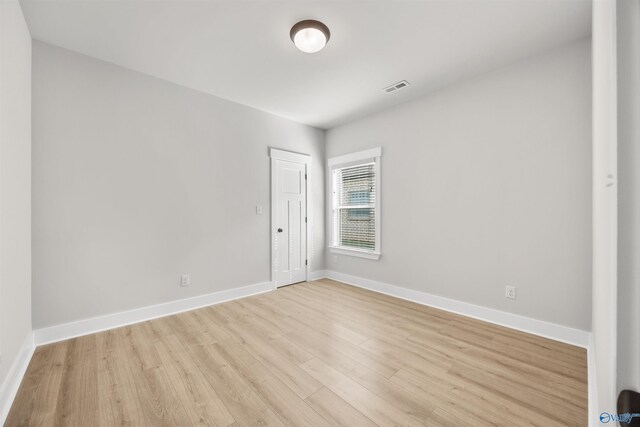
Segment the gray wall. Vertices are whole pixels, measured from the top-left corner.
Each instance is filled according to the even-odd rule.
[[[618,358],[617,382],[618,390],[629,389],[640,391],[640,223],[640,0],[620,0],[617,4],[617,55],[618,77],[618,175],[619,179],[618,196]]]
[[[17,1],[0,1],[0,351],[2,355],[0,362],[0,385],[6,379],[8,371],[18,356],[21,349],[31,335],[31,56],[31,38]],[[0,393],[0,413],[3,408],[2,393]]]
[[[313,155],[311,195],[316,226],[313,237],[312,271],[324,268],[324,132],[155,78],[39,42],[33,44],[33,324],[37,328],[213,292],[270,280],[270,167],[269,146]],[[181,274],[191,274],[192,286],[180,288],[179,279]],[[263,205],[264,215],[256,215],[257,204]]]
[[[378,146],[383,146],[381,181],[382,258],[378,261],[328,254],[327,269],[380,281],[576,328],[590,331],[591,285],[591,121],[590,42],[585,40],[442,90],[418,100],[328,131],[326,152],[330,157]],[[517,286],[517,301],[504,298],[505,285]]]

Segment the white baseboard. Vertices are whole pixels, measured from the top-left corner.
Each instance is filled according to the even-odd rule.
[[[432,307],[510,328],[585,348],[589,347],[590,332],[535,319],[447,298],[398,286],[346,274],[330,270],[326,270],[325,277],[348,284]]]
[[[0,425],[4,425],[6,419],[9,413],[12,404],[30,362],[35,349],[33,332],[29,332],[16,358],[12,364],[3,383],[0,387]]]
[[[274,287],[271,281],[255,284],[194,297],[131,310],[62,324],[34,330],[35,345],[42,345],[132,324],[220,303],[271,291]]]

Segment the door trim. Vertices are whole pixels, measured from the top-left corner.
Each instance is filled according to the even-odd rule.
[[[305,229],[306,235],[306,255],[307,263],[305,267],[305,280],[309,279],[310,266],[313,260],[311,249],[311,236],[313,228],[313,220],[312,216],[310,191],[311,187],[311,155],[298,153],[278,149],[270,147],[269,152],[271,160],[271,195],[270,199],[271,207],[271,230],[270,234],[271,261],[271,280],[275,287],[284,286],[277,283],[276,267],[277,261],[277,257],[275,247],[277,235],[276,212],[276,208],[278,205],[276,198],[278,194],[275,187],[276,179],[276,160],[282,160],[305,165],[305,172],[307,177],[305,181],[305,205],[307,221]]]

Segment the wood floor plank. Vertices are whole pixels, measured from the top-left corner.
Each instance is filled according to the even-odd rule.
[[[98,372],[97,376],[100,419],[100,425],[147,425],[141,403],[135,388],[132,374],[122,359],[128,357],[124,344],[119,341],[118,337],[122,331],[118,329],[96,334],[98,357]]]
[[[343,298],[337,298],[333,295],[327,295],[321,296],[312,291],[305,290],[301,291],[296,291],[295,297],[307,310],[317,310],[325,316],[339,321],[353,329],[362,335],[368,337],[378,337],[390,334],[401,336],[407,336],[410,332],[392,325],[391,321],[398,318],[395,314],[391,314],[385,313],[379,310],[379,306],[369,301],[361,301],[361,304],[357,304],[346,296]],[[324,304],[317,304],[320,300]]]
[[[147,424],[159,426],[172,426],[177,425],[187,418],[186,411],[177,396],[173,385],[153,346],[151,339],[145,335],[138,335],[142,330],[139,324],[120,329],[124,345],[124,354],[117,359],[128,368],[132,376],[132,380]]]
[[[435,339],[431,337],[411,336],[403,341],[394,341],[400,346],[406,347],[415,351],[422,349],[427,352],[434,352],[444,357],[449,357],[451,361],[458,363],[465,363],[480,369],[489,370],[493,372],[501,371],[515,379],[529,382],[534,386],[538,385],[551,392],[550,385],[554,384],[572,394],[584,397],[586,390],[586,367],[582,378],[568,377],[543,367],[533,366],[519,360],[482,348],[471,346],[446,336],[441,336]]]
[[[59,425],[81,426],[89,424],[99,418],[98,413],[97,362],[96,345],[96,335],[88,335],[70,341],[68,350],[64,364],[63,380],[58,393],[57,406],[54,424]]]
[[[417,419],[393,406],[369,390],[318,359],[312,359],[301,366],[306,370],[326,387],[355,408],[372,420],[381,427],[402,425],[403,426],[414,426],[423,425]]]
[[[253,339],[258,338],[271,349],[277,352],[276,358],[280,359],[283,357],[293,364],[298,365],[312,358],[312,354],[298,346],[293,345],[282,337],[290,328],[281,328],[282,322],[289,323],[292,322],[283,316],[277,324],[271,321],[269,317],[264,317],[265,312],[256,312],[250,309],[251,302],[240,301],[232,310],[244,313],[242,319],[226,326],[228,329],[233,332],[232,336],[241,342],[245,342],[250,345],[253,344]],[[247,335],[251,335],[246,339],[242,338]],[[273,314],[269,313],[267,315],[271,316]]]
[[[417,351],[404,347],[400,347],[393,343],[394,339],[390,339],[386,341],[375,339],[370,339],[360,345],[363,348],[372,353],[383,355],[387,359],[394,362],[395,366],[401,366],[408,363],[412,366],[424,367],[428,369],[439,369],[445,371],[451,367],[452,363],[448,358],[435,356],[431,353]]]
[[[340,359],[346,356],[366,366],[370,369],[388,378],[397,372],[401,367],[392,363],[392,361],[386,360],[383,356],[371,353],[366,350],[335,338],[329,337],[311,330],[302,332],[300,331],[294,331],[287,334],[286,337],[295,343],[303,347],[308,349],[319,358],[329,363],[336,358]]]
[[[200,372],[216,391],[235,420],[239,423],[245,425],[280,426],[284,425],[272,410],[266,406],[262,399],[243,380],[241,375],[212,347],[188,346],[187,350],[198,362]]]
[[[36,348],[6,422],[5,426],[181,426],[200,425],[223,426],[332,426],[448,425],[579,426],[587,425],[587,363],[584,349],[329,280],[323,280],[282,288],[275,291]]]
[[[271,372],[303,399],[321,388],[321,384],[316,381],[300,368],[300,364],[314,357],[299,347],[282,338],[275,328],[269,329],[264,327],[263,319],[255,316],[243,306],[242,302],[238,301],[234,304],[230,304],[220,310],[226,314],[226,318],[238,319],[225,325],[228,335],[245,347],[254,357],[271,370]]]
[[[543,414],[552,419],[557,419],[568,424],[575,416],[584,412],[586,408],[575,405],[571,400],[554,397],[541,392],[526,385],[512,382],[501,377],[462,365],[456,365],[447,372],[450,374],[489,391],[494,394],[519,403],[521,405],[535,407],[540,414]]]
[[[333,426],[373,427],[377,426],[372,421],[354,408],[330,390],[324,387],[306,399],[310,406],[316,410],[320,414]]]
[[[244,379],[247,384],[252,388],[273,411],[286,426],[329,426],[328,422],[288,387],[265,366],[256,359],[242,346],[233,340],[213,345],[216,349]]]
[[[303,348],[308,349],[313,349],[312,353],[316,354],[320,352],[326,353],[326,349],[329,348],[336,350],[346,355],[357,359],[362,363],[386,376],[390,376],[398,370],[399,366],[394,366],[383,358],[345,340],[310,328],[303,327],[298,323],[286,318],[278,318],[278,310],[268,307],[254,305],[250,307],[257,316],[268,317],[274,319],[276,327],[283,331],[286,337]]]
[[[571,346],[561,345],[549,339],[542,338],[532,341],[525,339],[516,339],[512,336],[496,335],[492,341],[496,344],[506,345],[510,348],[515,348],[532,353],[541,353],[554,358],[562,358],[583,367],[587,367],[586,349],[577,349]]]
[[[326,295],[326,288],[337,291],[331,293],[329,297],[344,299],[351,306],[361,309],[374,309],[378,313],[383,313],[389,316],[402,319],[424,323],[428,328],[438,328],[445,325],[448,325],[453,315],[450,313],[413,303],[405,300],[389,298],[385,295],[353,286],[346,286],[338,282],[328,280],[322,285],[314,283],[304,291],[314,292],[318,295]],[[360,304],[364,300],[366,304]]]
[[[410,391],[392,382],[387,378],[371,370],[365,366],[350,358],[345,357],[331,359],[330,366],[352,380],[356,382],[383,399],[388,403],[407,414],[419,420],[427,419],[435,408],[428,394],[414,391]]]
[[[388,296],[354,286],[346,286],[342,283],[330,280],[322,281],[322,285],[315,283],[309,289],[326,294],[326,287],[333,291],[331,295],[343,298],[348,297],[347,301],[350,301],[352,307],[359,307],[358,301],[366,301],[367,305],[360,307],[363,308],[373,309],[377,312],[385,313],[394,318],[408,320],[411,322],[417,322],[420,326],[432,329],[436,329],[449,324],[451,320],[461,316],[408,301],[395,298],[389,298]]]
[[[509,356],[509,357],[527,364],[534,366],[542,367],[557,373],[574,378],[581,378],[584,367],[577,364],[568,362],[559,358],[550,357],[545,355],[540,352],[535,353],[527,352],[501,345],[493,342],[494,335],[488,334],[481,335],[475,330],[448,327],[439,332],[445,336],[449,336],[459,341],[467,342],[479,348],[489,349],[491,352]],[[549,362],[554,362],[550,366]]]
[[[411,336],[406,340],[402,340],[395,337],[386,337],[384,341],[371,340],[363,344],[372,351],[376,350],[383,352],[390,353],[391,357],[402,358],[409,352],[413,355],[406,360],[414,360],[413,369],[429,372],[433,372],[444,363],[463,363],[471,366],[475,369],[490,372],[511,382],[525,386],[553,396],[558,399],[575,399],[577,405],[586,405],[584,398],[586,391],[586,378],[577,380],[528,363],[522,362],[519,357],[511,358],[484,346],[478,347],[468,343],[454,340],[445,335],[425,335],[423,332],[422,336]],[[426,359],[429,363],[420,363],[420,358]]]
[[[291,292],[282,292],[282,297],[274,298],[271,300],[274,305],[286,309],[285,313],[289,318],[293,318],[295,322],[299,322],[310,328],[327,333],[351,343],[357,345],[367,340],[369,337],[355,331],[349,327],[345,327],[341,321],[332,319],[320,311],[315,310],[310,307],[299,304],[295,297],[291,298]],[[293,302],[296,304],[289,304]]]
[[[273,337],[269,340],[263,340],[259,335],[251,333],[249,328],[242,324],[229,328],[236,333],[237,341],[260,362],[271,370],[272,374],[296,393],[302,400],[320,389],[323,386],[298,366],[300,362],[297,363],[288,358],[289,352],[284,352],[278,351],[279,344],[281,344],[278,338]],[[311,354],[301,362],[311,359]],[[224,342],[229,342],[232,340],[228,340]]]
[[[456,427],[465,426],[484,427],[495,426],[496,424],[488,422],[467,412],[468,413],[463,413],[460,411],[456,413],[453,413],[445,409],[438,407],[434,411],[428,419],[427,419],[425,424],[429,427]]]
[[[36,350],[27,371],[30,374],[25,376],[18,392],[19,399],[15,400],[5,424],[9,426],[43,426],[50,425],[55,416],[57,405],[58,394],[61,385],[68,346],[64,342],[42,346]]]
[[[550,426],[582,426],[582,417],[573,420],[567,424],[555,418],[550,418],[532,405],[521,405],[518,401],[505,397],[501,394],[495,394],[491,389],[460,378],[453,375],[438,376],[428,375],[408,367],[397,373],[391,380],[402,386],[415,391],[431,392],[438,390],[435,394],[436,406],[447,409],[456,414],[468,413],[495,425],[504,425],[523,426],[527,425]],[[444,394],[439,393],[439,389],[449,387],[449,392]]]
[[[227,426],[236,422],[215,390],[202,376],[199,368],[192,358],[188,357],[187,353],[178,339],[174,336],[170,336],[154,345],[176,392],[177,397],[185,407],[192,408],[186,412],[190,425]]]

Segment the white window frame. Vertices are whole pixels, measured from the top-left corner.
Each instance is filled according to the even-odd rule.
[[[382,154],[381,146],[374,148],[328,159],[328,184],[331,202],[329,210],[330,219],[330,243],[328,247],[331,253],[352,256],[374,260],[378,260],[381,256],[381,217],[380,213],[381,199],[380,172],[380,162]],[[334,196],[334,169],[355,165],[369,162],[374,162],[375,186],[376,191],[374,207],[375,211],[375,249],[372,251],[335,245],[336,237],[336,230],[334,230],[334,215],[336,200]]]

